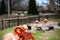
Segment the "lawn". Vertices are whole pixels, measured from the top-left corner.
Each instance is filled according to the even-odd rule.
[[[2,40],[4,35],[9,32],[13,32],[14,28],[15,27],[10,27],[10,28],[2,30],[1,32],[0,30],[0,40]],[[41,39],[37,36],[41,35],[42,32],[37,31],[34,33],[32,33],[34,37],[36,40],[40,40]]]
[[[14,28],[15,27],[10,27],[10,28],[2,30],[1,32],[0,30],[0,40],[2,40],[2,36],[3,37],[5,33],[12,32]]]
[[[54,33],[49,40],[60,40],[60,28],[58,28],[54,30]]]
[[[56,29],[52,31],[55,33],[51,36],[50,37],[48,40],[55,40],[59,39],[60,35],[60,29]],[[45,34],[45,32],[41,31],[35,31],[35,33],[32,33],[35,39],[36,40],[41,40],[43,39],[38,36],[44,36]],[[4,34],[9,32],[13,32],[14,28],[15,27],[10,27],[10,28],[2,30],[1,32],[0,30],[0,40],[2,40],[2,38]],[[48,36],[47,35],[47,37],[48,37]]]

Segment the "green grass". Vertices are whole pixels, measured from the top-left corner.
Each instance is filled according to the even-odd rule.
[[[56,29],[55,28],[54,33],[50,38],[49,40],[55,40],[59,39],[60,35],[60,29]],[[3,35],[5,35],[5,33],[12,32],[13,32],[14,28],[15,27],[10,27],[10,28],[2,30],[1,32],[0,30],[0,40],[2,40]],[[44,32],[40,31],[35,31],[35,33],[32,33],[35,39],[36,40],[42,40],[39,36],[45,35]]]
[[[51,36],[49,40],[60,40],[60,28],[58,28],[54,30],[54,34]]]
[[[0,40],[4,39],[2,38],[5,34],[9,32],[13,32],[14,28],[15,27],[10,27],[10,28],[2,30],[1,32],[0,30]],[[37,31],[34,33],[32,33],[34,37],[36,40],[40,40],[39,35],[42,35],[43,32],[41,31]]]
[[[34,40],[41,40],[39,36],[44,34],[41,34],[44,32],[40,31],[35,31],[37,32],[33,33],[34,38],[36,39]]]
[[[60,40],[60,28],[58,29],[56,29],[55,32],[58,40]]]
[[[0,30],[0,40],[2,40],[3,35],[8,32],[12,32],[14,28],[15,27],[10,27],[10,28],[2,30],[1,32]]]

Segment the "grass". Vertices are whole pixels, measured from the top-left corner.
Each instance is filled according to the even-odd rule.
[[[2,30],[1,32],[0,30],[0,40],[2,40],[4,35],[6,34],[4,33],[12,32],[14,29],[14,27],[10,27],[10,28]],[[37,31],[34,33],[32,33],[34,37],[36,40],[40,40],[39,35],[42,35],[43,32],[41,31]]]
[[[54,31],[54,35],[51,36],[49,40],[55,40],[59,39],[60,35],[60,29],[55,29]],[[2,30],[1,32],[0,30],[0,40],[2,40],[2,38],[5,33],[12,32],[14,28],[15,27],[10,27],[10,28]],[[44,35],[43,33],[45,32],[39,31],[34,32],[36,33],[32,33],[35,39],[38,40],[42,40],[38,37]]]
[[[0,30],[0,40],[2,40],[3,35],[6,33],[11,32],[14,28],[15,27],[10,27],[10,28],[2,30],[1,32]]]
[[[55,30],[55,31],[57,38],[57,40],[60,40],[60,28],[58,29]]]
[[[40,31],[35,31],[37,32],[33,33],[33,35],[35,39],[36,40],[41,40],[39,36],[42,35],[40,36],[44,35],[42,33],[44,32]]]
[[[51,36],[49,40],[60,40],[60,28],[58,28],[54,30],[54,34]]]
[[[55,29],[54,31],[54,35],[51,36],[49,40],[55,40],[60,39],[60,29]],[[2,30],[1,32],[0,30],[0,40],[2,40],[2,38],[5,33],[12,32],[14,29],[14,27],[10,27],[10,28]],[[46,34],[43,33],[45,32],[39,31],[34,32],[36,33],[32,33],[35,39],[38,40],[42,40],[42,39],[38,37]]]

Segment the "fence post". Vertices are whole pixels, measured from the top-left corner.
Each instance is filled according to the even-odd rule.
[[[3,27],[4,23],[2,18],[2,30],[4,29],[4,25]]]
[[[8,27],[10,27],[10,20],[8,20]]]
[[[28,18],[29,22],[30,24],[31,22],[31,17]]]
[[[13,26],[15,26],[14,19],[13,20],[12,24],[13,22]]]
[[[18,13],[17,21],[17,25],[19,25],[19,17],[20,13]]]
[[[4,20],[5,24],[5,28],[7,29],[6,22],[8,20]]]
[[[46,19],[48,19],[48,15],[46,15]]]
[[[40,15],[38,13],[38,21],[40,21]]]

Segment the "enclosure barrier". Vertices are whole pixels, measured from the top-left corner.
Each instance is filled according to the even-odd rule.
[[[40,18],[40,21],[44,19],[45,18],[51,19],[50,18],[56,19],[60,18],[60,15],[48,15],[50,16],[46,15],[44,16],[38,15],[34,15],[36,16],[33,16],[21,17],[9,18],[4,19],[0,20],[0,30],[6,29],[10,27],[16,26],[22,24],[30,23],[35,21],[36,19]],[[39,16],[39,17],[38,18],[38,16]]]

